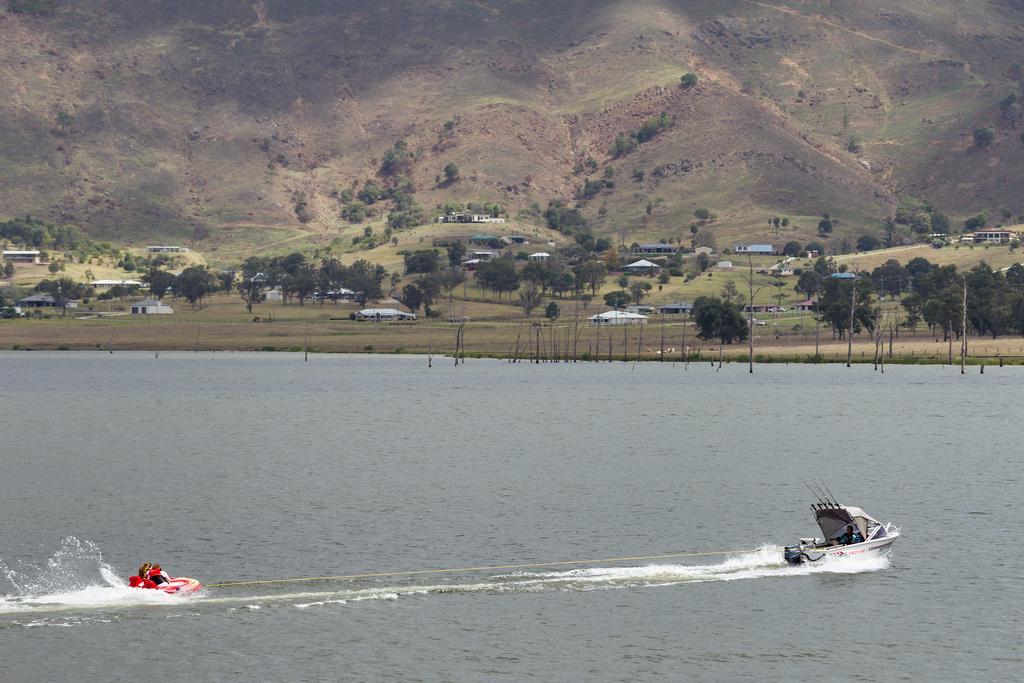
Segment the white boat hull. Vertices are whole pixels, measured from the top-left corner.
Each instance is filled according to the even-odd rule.
[[[803,539],[799,544],[785,548],[785,558],[788,563],[796,565],[808,562],[817,562],[827,557],[884,557],[889,555],[895,542],[899,537],[900,533],[898,528],[887,525],[887,534],[883,537],[848,545],[832,545],[824,546],[812,540]]]

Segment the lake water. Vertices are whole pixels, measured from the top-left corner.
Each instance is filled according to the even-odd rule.
[[[98,680],[778,680],[1019,680],[1024,677],[1022,466],[1024,368],[973,370],[892,366],[882,375],[867,367],[764,365],[751,377],[741,365],[645,364],[515,365],[478,359],[456,369],[448,359],[408,357],[198,353],[0,353],[0,681]],[[824,480],[836,496],[904,529],[891,560],[787,568],[776,546],[816,532],[803,479]],[[718,550],[737,551],[721,556],[211,588],[191,599],[125,589],[124,578],[146,559],[203,583],[556,561]]]

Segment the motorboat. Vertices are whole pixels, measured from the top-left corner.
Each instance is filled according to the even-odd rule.
[[[883,524],[866,513],[862,508],[838,504],[829,496],[819,495],[819,502],[811,506],[823,537],[817,538],[800,538],[798,543],[784,548],[784,559],[793,566],[808,562],[816,562],[827,557],[884,557],[889,555],[893,545],[900,535],[900,528],[889,522]],[[853,527],[854,534],[848,534],[847,527]]]

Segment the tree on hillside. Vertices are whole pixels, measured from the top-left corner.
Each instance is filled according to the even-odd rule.
[[[829,278],[824,281],[820,291],[819,303],[817,309],[821,319],[832,327],[833,333],[838,335],[842,340],[850,330],[851,308],[851,290],[853,290],[853,332],[860,332],[862,328],[872,333],[877,323],[878,309],[874,306],[872,281],[866,277],[861,277],[854,280],[845,280]]]
[[[383,189],[373,180],[367,180],[364,184],[363,188],[358,192],[357,197],[360,201],[367,205],[372,205],[382,198],[384,193]]]
[[[824,214],[819,222],[817,227],[819,235],[826,237],[832,233],[837,221],[834,221],[828,213]]]
[[[435,251],[431,249],[413,252],[404,256],[405,266],[406,273],[431,273],[440,270],[439,254]]]
[[[197,304],[201,306],[202,300],[214,290],[215,284],[215,278],[203,265],[187,267],[176,279],[174,285],[174,293],[186,299],[194,309]]]
[[[460,268],[466,253],[466,246],[461,242],[455,242],[447,246],[447,255],[449,263],[449,267],[453,270]]]
[[[694,87],[698,82],[698,78],[695,74],[691,72],[687,72],[680,77],[680,84],[684,89],[688,89]]]
[[[716,249],[716,240],[713,232],[708,229],[697,232],[691,241],[693,248],[707,247],[713,250]]]
[[[393,147],[385,153],[380,168],[380,175],[390,177],[408,174],[411,171],[413,156],[404,140],[400,140],[395,143]]]
[[[694,211],[694,215],[699,221],[704,222],[709,222],[714,220],[715,216],[709,209],[701,207]]]
[[[579,277],[582,282],[591,289],[591,293],[595,295],[598,288],[602,286],[607,276],[608,272],[607,266],[604,262],[596,260],[591,260],[580,264],[578,272]]]
[[[896,224],[892,218],[887,217],[883,223],[882,232],[882,247],[888,248],[895,246]]]
[[[707,253],[702,252],[697,255],[696,261],[698,268],[701,273],[705,272],[711,265],[711,259]]]
[[[367,217],[369,213],[365,204],[361,202],[351,202],[344,207],[340,213],[341,217],[350,223],[357,224],[362,223]]]
[[[737,288],[735,281],[729,279],[722,288],[720,294],[723,301],[728,304],[734,304],[742,308],[745,304],[745,297]]]
[[[551,288],[555,294],[561,297],[567,292],[579,289],[577,285],[577,279],[574,272],[570,270],[560,270],[555,273],[551,279]]]
[[[532,311],[542,303],[543,299],[543,295],[534,282],[530,282],[520,289],[516,304],[523,309],[528,318]]]
[[[363,307],[369,300],[379,300],[383,294],[381,285],[386,275],[386,271],[383,266],[360,259],[346,269],[344,285],[355,292],[355,296],[358,303]]]
[[[794,257],[798,255],[802,250],[800,243],[794,240],[786,242],[783,248],[783,255],[790,256]]]
[[[606,305],[615,309],[621,309],[626,307],[632,299],[629,292],[622,290],[617,290],[605,294],[603,298]]]
[[[573,234],[587,227],[587,223],[581,212],[575,208],[567,207],[561,200],[553,200],[549,204],[547,209],[544,214],[548,227],[564,234]]]
[[[986,213],[981,213],[964,221],[964,225],[965,231],[972,232],[985,227],[988,222],[988,217]]]
[[[994,130],[990,128],[984,127],[975,129],[972,134],[973,138],[974,147],[978,149],[983,149],[989,147],[993,142],[995,137]]]
[[[639,304],[642,300],[652,288],[652,286],[649,282],[641,281],[635,281],[629,285],[629,292],[635,304]]]
[[[423,295],[421,290],[414,284],[407,284],[403,289],[399,300],[409,309],[411,313],[417,313],[423,302]]]
[[[637,147],[637,141],[632,137],[620,132],[617,134],[609,151],[609,155],[617,159],[634,151]]]
[[[858,238],[856,246],[858,251],[872,251],[878,249],[881,245],[880,240],[875,236],[868,234],[864,234]]]
[[[880,296],[888,295],[892,297],[899,296],[909,288],[910,277],[906,269],[896,259],[890,259],[870,273],[874,288],[879,292]]]
[[[813,300],[820,288],[823,281],[822,276],[813,269],[809,269],[802,272],[794,288],[797,292],[802,294],[809,300]]]
[[[664,111],[658,117],[654,117],[644,121],[638,130],[635,134],[637,142],[644,143],[651,140],[658,134],[671,127],[674,123],[674,119]]]
[[[450,184],[456,182],[460,177],[459,169],[455,163],[451,162],[445,166],[443,170],[446,182]]]
[[[520,278],[513,261],[504,258],[500,258],[489,262],[484,262],[478,266],[475,277],[481,286],[498,294],[499,298],[503,292],[512,292],[519,288]]]
[[[280,285],[284,294],[288,297],[294,296],[298,298],[300,306],[304,306],[304,301],[316,291],[317,281],[317,273],[311,264],[303,262],[288,272],[281,278]]]
[[[159,300],[167,293],[168,289],[172,288],[175,282],[176,278],[173,274],[156,267],[151,267],[147,273],[142,278],[143,282],[147,285],[152,296]]]
[[[428,317],[432,317],[434,314],[431,308],[439,297],[445,288],[446,278],[445,274],[438,272],[426,274],[417,279],[415,283],[422,294],[422,301],[424,309],[424,314]]]
[[[238,283],[237,288],[241,298],[246,305],[247,312],[251,314],[253,305],[265,301],[265,296],[263,279],[252,275],[248,276],[244,276],[242,281]]]
[[[706,340],[718,339],[725,344],[731,344],[735,341],[742,341],[747,339],[748,333],[747,325],[743,318],[740,308],[735,304],[724,302],[716,297],[701,296],[697,298],[693,305],[692,316],[698,328],[700,337]]]

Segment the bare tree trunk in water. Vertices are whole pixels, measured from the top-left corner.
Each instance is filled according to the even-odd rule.
[[[952,366],[952,343],[951,322],[947,322],[946,334],[948,342],[948,365]]]
[[[963,290],[961,342],[961,374],[965,374],[965,365],[968,348],[967,343],[966,325],[967,317],[967,288],[966,275],[963,276]]]
[[[855,299],[856,287],[855,285],[851,287],[850,325],[848,332],[848,347],[847,368],[851,367],[852,347],[852,340],[855,309]]]
[[[815,352],[816,362],[820,354],[819,348],[820,336],[820,321],[817,314],[817,311],[815,311],[815,321],[816,325],[815,332]]]
[[[665,330],[665,323],[664,314],[662,314],[660,318],[660,345],[659,360],[660,362],[664,360],[665,348],[664,340]]]
[[[687,324],[685,317],[684,316],[683,323],[682,346],[681,353],[683,354],[684,368],[686,370],[688,370],[689,358],[689,352],[687,346],[687,340],[686,336]]]

